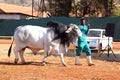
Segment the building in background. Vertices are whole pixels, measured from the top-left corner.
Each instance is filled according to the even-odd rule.
[[[40,10],[38,14],[38,11],[35,9],[32,10],[32,7],[20,6],[11,4],[1,3],[0,4],[0,19],[17,19],[15,20],[24,19],[37,18],[42,18],[49,17],[48,14],[51,14],[47,11],[45,11],[41,13]]]

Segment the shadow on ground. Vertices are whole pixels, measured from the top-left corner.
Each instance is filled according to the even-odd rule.
[[[100,54],[99,56],[97,51],[92,51],[92,58],[96,60],[108,61],[113,62],[113,61],[116,62],[120,62],[120,53],[115,53],[117,52],[111,53],[113,52],[106,53],[108,52],[104,52],[102,53],[101,51],[101,56]],[[76,52],[73,50],[69,50],[65,55],[65,56],[70,57],[75,57]],[[82,55],[79,57],[84,58],[86,57],[86,53],[83,51]]]

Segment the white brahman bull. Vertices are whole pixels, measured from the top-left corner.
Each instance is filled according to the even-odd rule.
[[[16,44],[14,48],[15,61],[14,61],[16,65],[18,61],[18,53],[19,53],[21,60],[22,63],[25,63],[25,58],[24,60],[23,54],[26,48],[27,48],[31,49],[33,53],[35,53],[42,49],[44,49],[44,57],[42,61],[44,65],[47,57],[48,56],[52,54],[56,54],[55,53],[60,56],[62,64],[65,66],[66,66],[66,64],[64,60],[64,56],[63,52],[64,54],[68,49],[69,45],[77,40],[77,38],[82,36],[82,34],[79,28],[75,24],[71,24],[67,26],[62,24],[61,27],[58,25],[53,26],[55,25],[53,24],[59,24],[61,23],[54,22],[48,22],[47,27],[36,26],[30,25],[21,26],[17,27],[14,33],[14,40],[13,40],[15,43]],[[12,43],[10,47],[8,52],[8,56],[10,57],[11,49],[13,42]],[[52,25],[50,24],[52,23]]]

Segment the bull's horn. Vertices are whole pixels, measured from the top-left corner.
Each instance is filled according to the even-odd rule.
[[[65,31],[65,33],[69,33],[72,29],[71,27],[69,28]]]
[[[72,28],[73,28],[77,25],[71,23],[69,26]]]

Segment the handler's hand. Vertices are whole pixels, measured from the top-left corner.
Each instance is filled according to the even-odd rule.
[[[90,28],[90,24],[86,25],[89,27],[87,28]]]

